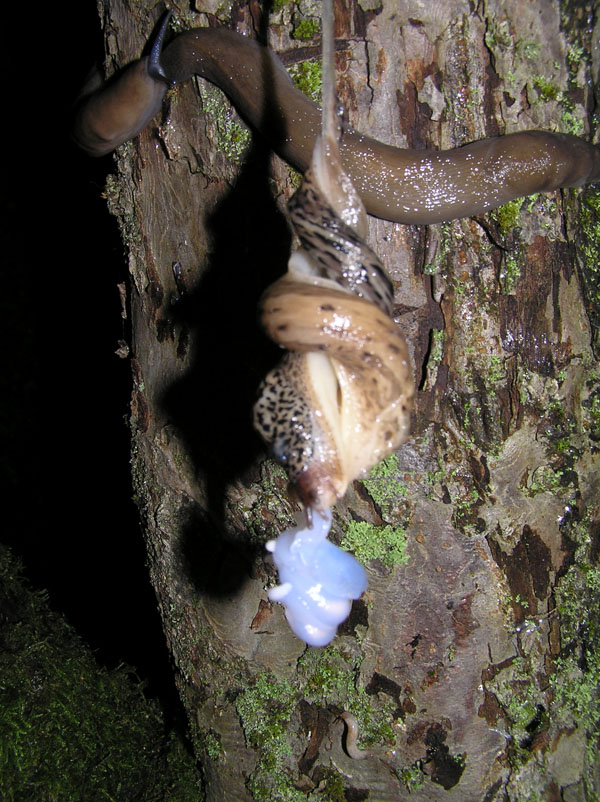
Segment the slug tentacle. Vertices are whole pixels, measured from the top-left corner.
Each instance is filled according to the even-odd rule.
[[[122,143],[136,136],[159,112],[168,86],[171,82],[164,71],[160,60],[165,36],[172,13],[170,9],[163,17],[148,56],[134,62],[118,75],[99,88],[89,93],[84,90],[76,109],[71,135],[76,144],[90,155],[101,156],[109,153]]]
[[[156,36],[152,44],[148,58],[147,66],[148,74],[157,81],[161,80],[168,84],[172,83],[166,74],[161,63],[161,59],[165,36],[173,12],[170,8],[164,15],[162,19]]]
[[[338,149],[343,167],[371,215],[401,223],[426,224],[479,214],[520,196],[600,181],[600,148],[572,135],[539,131],[527,131],[483,140],[451,150],[439,151],[395,148],[353,131],[343,132]],[[305,173],[311,161],[321,122],[319,108],[294,86],[282,63],[272,51],[247,38],[229,30],[207,28],[190,30],[175,37],[157,57],[169,19],[167,14],[157,35],[160,42],[148,57],[127,67],[116,80],[107,84],[80,106],[73,135],[78,144],[91,155],[103,155],[139,133],[159,111],[167,83],[177,83],[199,74],[223,90],[246,122],[265,137],[275,151],[298,170]]]

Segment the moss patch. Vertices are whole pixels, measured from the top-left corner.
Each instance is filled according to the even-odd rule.
[[[18,565],[5,548],[0,547],[0,635],[3,647],[0,656],[0,785],[3,802],[47,802],[75,800],[112,800],[120,802],[195,802],[201,797],[197,773],[183,743],[174,735],[166,733],[160,711],[144,698],[142,686],[123,671],[106,671],[97,665],[91,653],[61,617],[50,610],[45,593],[32,591],[21,578]]]
[[[316,103],[320,103],[322,94],[322,66],[320,60],[306,60],[289,68],[289,73],[296,87]]]
[[[308,649],[299,662],[299,674],[302,678],[304,698],[313,703],[350,712],[356,717],[359,727],[359,743],[361,747],[384,743],[394,743],[393,722],[395,703],[390,699],[378,705],[359,682],[359,674],[362,656],[354,652],[333,646],[329,646],[324,649]]]
[[[556,664],[556,672],[553,677],[554,705],[559,716],[567,727],[575,722],[584,727],[588,735],[588,756],[591,764],[596,759],[600,745],[600,568],[584,561],[573,567],[556,587],[556,604],[560,619],[560,629],[562,649]]]
[[[408,559],[406,552],[406,538],[405,529],[398,527],[373,525],[366,522],[359,522],[351,521],[348,526],[340,547],[347,551],[352,551],[360,562],[366,564],[378,558],[385,565],[390,567],[407,563]]]
[[[581,198],[580,208],[578,218],[578,247],[580,254],[587,313],[594,330],[596,342],[600,339],[597,333],[600,327],[600,190],[588,190]]]
[[[310,40],[316,36],[321,28],[318,20],[313,18],[306,18],[308,19],[303,19],[296,24],[292,32],[292,38],[299,40],[306,41]]]
[[[242,160],[246,150],[251,142],[251,134],[248,128],[239,123],[232,108],[218,89],[211,85],[200,84],[199,89],[204,109],[214,128],[215,136],[215,143],[218,150],[234,163],[239,164]]]
[[[259,757],[256,765],[248,780],[247,786],[254,799],[258,802],[269,802],[274,799],[280,802],[303,802],[306,796],[294,787],[291,774],[287,767],[291,749],[286,737],[286,727],[290,720],[297,702],[297,693],[287,681],[279,681],[271,674],[260,674],[254,685],[243,692],[236,700],[236,707],[248,746],[259,750]]]
[[[362,480],[363,485],[384,516],[393,511],[400,501],[407,498],[408,492],[405,484],[400,478],[401,472],[398,458],[396,454],[391,454],[373,467],[367,478]]]

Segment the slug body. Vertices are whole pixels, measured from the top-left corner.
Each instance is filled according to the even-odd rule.
[[[151,77],[148,72],[147,59],[145,58],[132,64],[114,81],[109,83],[98,92],[91,95],[80,107],[76,115],[72,136],[76,143],[89,155],[100,156],[110,152],[119,144],[136,136],[156,115],[160,110],[167,88],[166,84]]]
[[[265,379],[255,408],[254,425],[285,467],[303,502],[323,513],[345,494],[348,484],[392,451],[408,437],[411,405],[414,389],[406,345],[390,317],[392,302],[391,286],[377,257],[363,240],[367,225],[365,207],[343,168],[338,145],[339,131],[335,105],[335,65],[333,59],[333,33],[329,49],[323,11],[324,80],[323,133],[317,138],[310,166],[287,208],[301,246],[291,256],[286,275],[267,290],[261,303],[261,320],[268,335],[289,353]]]
[[[600,149],[576,137],[540,131],[530,131],[482,140],[456,149],[444,151],[424,151],[395,148],[349,130],[342,135],[339,146],[343,167],[362,199],[369,214],[401,223],[426,224],[482,213],[517,197],[600,180]],[[247,124],[262,133],[276,152],[303,173],[309,166],[320,126],[320,110],[293,84],[281,62],[273,52],[250,39],[224,29],[194,29],[178,35],[156,59],[161,71],[150,69],[145,59],[127,68],[119,78],[83,101],[77,115],[74,138],[91,155],[103,155],[138,134],[158,112],[167,83],[183,81],[195,74],[210,80],[225,92]]]
[[[281,363],[264,380],[254,412],[254,425],[286,468],[308,512],[307,526],[291,529],[268,543],[282,583],[268,592],[271,600],[282,602],[292,630],[312,646],[328,644],[367,584],[363,568],[351,556],[326,540],[331,524],[330,507],[345,493],[348,485],[400,445],[408,436],[414,387],[406,345],[391,320],[392,290],[376,255],[365,245],[366,213],[402,223],[429,223],[480,213],[520,196],[600,179],[600,150],[572,136],[533,131],[486,140],[445,152],[396,149],[351,131],[340,133],[336,112],[332,0],[323,0],[324,100],[322,117],[317,107],[293,85],[283,65],[271,51],[228,30],[200,29],[181,34],[160,52],[169,16],[165,17],[151,55],[127,68],[121,76],[80,103],[73,136],[86,152],[101,156],[137,134],[159,110],[167,85],[199,74],[223,89],[247,123],[262,133],[280,156],[305,174],[302,185],[288,206],[301,247],[290,257],[287,274],[267,290],[261,304],[261,320],[269,336],[287,351]],[[355,721],[348,719],[348,753],[359,759],[368,755],[356,749]]]
[[[339,716],[346,723],[346,739],[345,744],[347,753],[352,759],[361,760],[372,757],[372,753],[368,751],[360,749],[357,745],[359,733],[358,722],[355,716],[346,711]]]
[[[338,626],[348,615],[353,601],[368,587],[364,570],[354,558],[327,540],[332,518],[328,508],[345,492],[348,483],[399,443],[408,434],[408,404],[413,391],[406,350],[387,313],[391,304],[390,286],[374,253],[361,240],[367,225],[364,206],[341,165],[335,107],[335,71],[333,41],[333,11],[331,0],[323,0],[323,64],[324,86],[323,132],[317,139],[311,164],[288,208],[301,245],[290,258],[287,274],[266,291],[262,306],[262,320],[269,335],[289,352],[280,365],[265,378],[255,409],[255,426],[286,468],[308,510],[307,526],[292,528],[267,544],[277,567],[281,584],[269,591],[269,599],[282,602],[291,629],[311,646],[324,646],[334,637]]]
[[[113,79],[94,91],[84,89],[77,106],[72,129],[72,137],[78,146],[92,156],[102,156],[112,151],[120,144],[136,136],[159,113],[169,82],[160,63],[160,55],[171,12],[167,12],[163,18],[149,55],[131,64]]]

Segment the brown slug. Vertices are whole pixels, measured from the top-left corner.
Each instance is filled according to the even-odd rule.
[[[225,29],[196,29],[180,34],[162,48],[170,12],[163,19],[149,56],[129,66],[115,79],[80,101],[72,136],[88,154],[103,155],[137,134],[157,112],[168,85],[200,74],[223,90],[248,124],[262,133],[279,155],[304,173],[303,185],[289,203],[289,213],[301,246],[290,258],[286,275],[267,290],[261,304],[261,319],[269,336],[288,351],[283,360],[264,380],[254,415],[255,426],[285,467],[305,504],[323,514],[345,492],[347,485],[396,448],[408,437],[414,387],[406,345],[391,319],[391,286],[376,256],[365,243],[366,213],[402,223],[429,223],[480,213],[520,196],[600,180],[600,148],[573,136],[535,130],[483,140],[450,151],[421,151],[391,147],[352,131],[341,132],[335,109],[335,80],[332,33],[329,45],[324,32],[324,100],[322,113],[292,82],[276,54],[252,40]]]
[[[452,150],[440,151],[395,148],[353,131],[345,131],[339,144],[343,167],[359,193],[369,214],[400,223],[427,224],[482,213],[517,197],[600,180],[600,148],[572,135],[539,131],[528,131],[482,140]],[[320,125],[320,112],[317,106],[295,87],[279,59],[271,50],[244,36],[225,29],[197,28],[178,35],[160,52],[169,14],[165,18],[150,56],[130,65],[113,81],[80,101],[72,136],[86,152],[100,157],[140,132],[158,111],[167,85],[199,74],[223,90],[246,122],[264,136],[279,155],[303,173],[309,166]]]

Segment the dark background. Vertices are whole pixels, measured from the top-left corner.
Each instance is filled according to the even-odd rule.
[[[138,676],[147,681],[148,694],[158,697],[167,709],[175,703],[173,682],[154,595],[146,571],[144,546],[130,485],[128,415],[130,376],[129,362],[115,355],[120,339],[128,339],[127,322],[122,320],[117,284],[126,280],[127,271],[115,221],[108,214],[102,192],[113,157],[94,160],[78,152],[68,138],[72,103],[95,60],[102,61],[102,39],[94,0],[71,0],[51,8],[51,17],[34,23],[12,9],[3,23],[2,78],[4,83],[2,213],[2,381],[0,429],[2,437],[0,457],[4,515],[0,537],[24,563],[26,576],[35,587],[48,589],[51,607],[62,613],[94,651],[99,662],[110,668],[124,662],[135,667]]]

